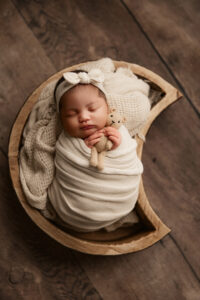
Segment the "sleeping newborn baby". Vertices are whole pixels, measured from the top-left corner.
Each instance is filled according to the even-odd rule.
[[[62,132],[59,137],[56,144],[55,164],[56,172],[52,183],[48,189],[48,197],[54,209],[61,220],[72,229],[85,232],[94,231],[111,225],[130,213],[133,209],[138,198],[140,178],[143,171],[143,166],[136,153],[137,142],[130,135],[126,127],[122,125],[118,130],[112,127],[105,127],[109,110],[103,85],[104,81],[103,73],[98,69],[93,69],[88,73],[80,71],[64,73],[62,78],[58,82],[55,89],[55,98],[62,126]],[[104,163],[104,170],[99,170],[89,164],[91,149],[100,139],[103,134],[112,142],[112,146],[111,150],[107,152]]]

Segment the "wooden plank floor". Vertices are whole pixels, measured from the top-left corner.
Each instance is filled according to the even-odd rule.
[[[101,0],[60,0],[44,1],[0,0],[0,184],[0,299],[49,299],[90,299],[121,300],[126,299],[153,300],[200,300],[200,294],[200,166],[199,149],[200,139],[199,131],[200,89],[199,83],[200,73],[199,13],[200,5],[199,0],[160,0],[137,0],[133,1]],[[164,111],[153,124],[148,135],[143,154],[145,190],[152,206],[163,222],[172,229],[171,233],[162,240],[146,250],[122,256],[110,257],[92,256],[79,253],[63,247],[43,233],[27,216],[18,202],[9,177],[7,157],[7,149],[10,130],[20,108],[30,93],[41,83],[58,70],[77,63],[101,58],[110,57],[116,60],[122,60],[142,65],[156,72],[175,86],[183,93],[184,97]]]

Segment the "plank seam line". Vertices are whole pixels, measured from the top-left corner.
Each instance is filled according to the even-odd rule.
[[[200,280],[196,272],[185,255],[181,248],[178,244],[177,242],[171,233],[169,233],[169,235],[172,240],[181,254],[185,261],[188,265],[191,271],[197,280],[199,283],[200,281]]]
[[[145,31],[142,26],[139,22],[135,16],[129,8],[124,1],[125,0],[119,0],[126,9],[133,19],[143,34],[150,44],[151,46],[158,56],[176,83],[181,92],[190,104],[197,115],[200,119],[200,113],[198,109],[189,97],[186,92],[184,88],[173,72],[168,65],[165,60],[161,55],[153,43],[148,35]]]

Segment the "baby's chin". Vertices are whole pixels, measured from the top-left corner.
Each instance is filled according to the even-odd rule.
[[[87,130],[83,130],[83,131],[80,136],[80,138],[84,139],[88,137],[97,131],[98,130],[95,126],[95,128],[92,128]]]
[[[94,133],[98,130],[100,130],[96,128],[92,128],[88,130],[82,130],[79,132],[74,133],[76,132],[69,132],[65,131],[68,135],[72,137],[84,139],[88,137]]]

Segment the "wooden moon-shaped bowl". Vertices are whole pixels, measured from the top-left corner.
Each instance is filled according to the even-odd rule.
[[[65,246],[88,254],[105,255],[118,255],[138,251],[150,246],[165,236],[170,230],[159,218],[152,209],[146,196],[142,180],[140,186],[139,196],[136,207],[136,211],[140,219],[140,223],[131,227],[117,229],[116,231],[108,233],[104,231],[98,231],[91,233],[78,233],[73,231],[67,230],[57,226],[42,216],[38,210],[31,207],[27,202],[20,183],[19,172],[19,151],[23,130],[28,117],[41,92],[47,84],[61,77],[62,73],[67,71],[71,71],[75,69],[81,69],[82,63],[62,70],[51,77],[37,88],[26,101],[19,113],[13,126],[10,137],[8,154],[9,158],[9,165],[13,186],[20,202],[26,212],[35,223],[46,233],[58,242]],[[182,96],[180,92],[170,84],[164,80],[158,75],[147,69],[138,65],[119,61],[114,61],[115,67],[129,67],[136,75],[149,81],[151,85],[161,91],[163,96],[157,104],[153,106],[146,124],[143,128],[142,133],[145,136],[156,117],[167,107]],[[142,139],[138,139],[138,154],[140,159],[142,155],[143,143]],[[148,148],[148,141],[146,146]]]

